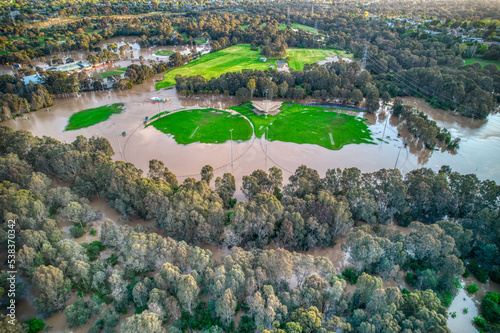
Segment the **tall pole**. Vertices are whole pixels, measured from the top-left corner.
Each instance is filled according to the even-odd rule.
[[[400,148],[398,154],[397,158],[394,168],[395,170],[396,168],[400,154],[401,150],[403,147],[402,145],[401,147],[398,148]]]
[[[116,124],[117,123],[113,122],[114,127],[116,136],[117,138],[119,149],[121,157],[122,161],[123,159],[123,155],[120,142],[119,139],[118,133],[117,131]]]
[[[233,168],[233,153],[232,138],[232,133],[233,129],[230,130],[231,138],[231,165]]]
[[[386,121],[384,127],[382,138],[383,140],[385,136],[385,132],[387,124],[389,117],[390,114],[388,113],[386,117]]]
[[[268,150],[268,127],[266,127],[266,139],[265,137],[266,145],[266,152],[265,150],[266,156],[266,162],[267,164]]]
[[[367,57],[368,53],[368,46],[366,46],[364,51],[364,55],[362,59],[361,71],[365,70],[366,66]]]

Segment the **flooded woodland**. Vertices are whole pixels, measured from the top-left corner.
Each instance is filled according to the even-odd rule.
[[[403,174],[414,169],[425,167],[437,170],[443,165],[449,165],[453,170],[463,174],[474,173],[481,179],[490,179],[500,183],[500,117],[498,113],[490,115],[487,120],[476,120],[455,115],[450,112],[433,108],[422,99],[411,97],[404,98],[404,102],[424,112],[440,126],[449,129],[453,138],[461,138],[460,147],[457,152],[442,150],[429,150],[409,133],[401,119],[390,115],[386,107],[382,107],[376,114],[354,114],[368,119],[370,132],[376,144],[350,144],[339,150],[329,150],[316,145],[288,143],[276,141],[268,142],[263,138],[253,138],[249,141],[218,144],[177,144],[173,138],[151,127],[144,128],[143,121],[162,111],[210,107],[222,109],[241,103],[235,98],[218,96],[184,98],[174,89],[156,91],[153,84],[163,76],[158,75],[129,90],[119,90],[82,93],[55,99],[52,107],[31,113],[29,117],[10,120],[4,123],[16,130],[27,130],[38,136],[50,136],[64,142],[72,142],[79,135],[107,138],[115,151],[114,159],[130,162],[147,173],[149,159],[159,159],[178,177],[179,183],[188,177],[199,178],[199,172],[203,165],[213,165],[215,177],[230,171],[236,178],[236,199],[245,200],[240,188],[242,177],[257,169],[268,169],[274,165],[282,169],[285,181],[302,164],[317,170],[322,177],[329,168],[357,167],[363,172],[371,172],[384,168],[398,168]],[[465,286],[476,282],[481,290],[471,297],[464,289],[460,289],[448,312],[457,312],[457,318],[447,320],[452,332],[475,332],[471,319],[477,315],[480,302],[486,291],[500,291],[499,285],[492,282],[485,284],[479,283],[472,278],[466,278],[461,284]],[[125,112],[114,115],[108,120],[87,128],[64,132],[69,118],[73,113],[90,108],[118,102],[125,104]],[[341,245],[346,239],[339,239],[334,247],[314,249],[303,253],[330,258],[338,272],[349,265],[348,254],[341,251]],[[110,39],[106,43],[131,43],[134,58],[157,59],[154,53],[161,49],[190,52],[187,46],[175,46],[142,49],[134,42],[136,37]],[[120,225],[120,216],[104,199],[99,198],[89,203],[93,208],[102,211],[105,216]],[[20,321],[34,317],[33,296],[29,291],[18,307]],[[64,313],[58,313],[45,320],[55,333],[67,330]],[[224,247],[204,246],[209,249],[217,260],[231,251]],[[98,239],[101,220],[93,226],[99,232],[94,236],[86,235],[76,241],[90,242]],[[74,329],[73,332],[85,332],[94,324],[92,319],[85,325]],[[139,224],[148,226],[152,222],[132,219],[126,223],[132,226]],[[133,60],[125,60],[101,70],[130,65]],[[147,100],[153,97],[168,99],[167,103],[151,103]],[[86,53],[72,53],[64,55],[84,60]],[[206,51],[205,45],[196,47],[197,52]],[[60,227],[67,231],[69,224],[60,222]],[[403,233],[408,233],[408,228],[396,227]],[[74,292],[67,304],[77,299]],[[398,286],[394,280],[385,286]],[[231,165],[231,148],[235,162]],[[463,308],[468,308],[468,314],[463,314]],[[2,72],[8,72],[9,68],[2,68]],[[399,285],[406,287],[404,279]],[[348,291],[352,291],[352,286],[348,285]],[[122,322],[126,315],[121,315]]]

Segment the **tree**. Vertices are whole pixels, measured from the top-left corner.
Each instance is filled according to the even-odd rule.
[[[182,306],[184,310],[192,314],[196,300],[200,291],[198,286],[192,275],[183,275],[179,282],[177,293],[177,297]]]
[[[211,180],[214,176],[213,169],[213,167],[209,165],[206,165],[202,167],[201,172],[201,179],[206,181],[209,184]]]
[[[219,176],[215,181],[215,189],[220,198],[221,198],[226,206],[230,206],[230,201],[236,189],[235,184],[235,179],[233,175],[229,173],[224,173],[222,180]]]
[[[305,333],[315,332],[319,331],[321,327],[321,323],[323,319],[323,315],[316,307],[312,306],[307,309],[301,308],[294,311],[290,316],[290,320],[299,324],[302,328],[302,332]]]
[[[216,301],[215,310],[218,317],[224,322],[228,328],[233,318],[237,303],[236,298],[235,298],[231,289],[226,289],[223,296]]]
[[[253,95],[255,91],[256,87],[256,83],[255,79],[249,79],[249,81],[247,83],[247,87],[250,92],[251,96],[252,99],[253,97]]]
[[[125,322],[120,329],[120,333],[135,333],[139,332],[150,333],[166,333],[166,330],[162,327],[162,323],[159,319],[157,314],[145,311],[140,314],[136,314],[132,316],[127,318]]]
[[[62,271],[58,268],[51,266],[46,266],[42,265],[37,268],[33,276],[33,290],[36,297],[34,303],[37,310],[42,313],[51,313],[55,311],[60,310],[63,306],[68,294],[71,289],[71,284],[69,279],[65,278]]]
[[[70,328],[74,326],[80,326],[85,324],[89,320],[91,316],[91,312],[87,304],[80,299],[74,303],[68,306],[64,311],[66,316],[66,320]]]

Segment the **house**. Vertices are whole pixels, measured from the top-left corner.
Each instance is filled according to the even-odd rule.
[[[262,57],[258,59],[263,62],[267,62],[267,58],[266,57]]]

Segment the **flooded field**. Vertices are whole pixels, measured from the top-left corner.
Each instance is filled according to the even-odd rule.
[[[482,299],[489,292],[500,292],[500,285],[496,283],[489,281],[483,284],[478,281],[472,275],[471,277],[466,278],[461,282],[462,288],[454,299],[448,310],[448,326],[453,333],[464,333],[479,332],[473,324],[474,317],[478,316]],[[479,288],[478,292],[470,295],[465,288],[473,284],[477,284]],[[451,314],[456,312],[456,317],[452,319]],[[463,310],[467,308],[467,313]]]

